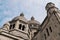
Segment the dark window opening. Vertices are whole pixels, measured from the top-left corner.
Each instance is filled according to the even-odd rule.
[[[14,23],[12,28],[14,29],[15,28],[15,24]]]
[[[25,28],[24,24],[22,27],[22,30],[26,29]]]
[[[19,24],[19,29],[21,29],[22,25],[23,24]]]
[[[38,34],[36,33],[38,32],[34,32],[34,35]]]
[[[12,25],[11,24],[9,29],[12,29]]]
[[[45,40],[46,38],[46,34],[44,34]]]
[[[46,29],[48,35],[49,37],[49,32],[47,28]]]
[[[50,26],[49,28],[52,33],[52,30]]]

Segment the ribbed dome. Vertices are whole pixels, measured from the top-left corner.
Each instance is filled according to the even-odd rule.
[[[21,13],[20,16],[15,17],[13,20],[20,20],[26,22],[27,22],[27,19],[25,18],[23,13]]]
[[[27,22],[29,23],[32,24],[30,23],[35,24],[39,24],[40,26],[40,22],[36,21],[34,17],[32,16],[30,21]]]

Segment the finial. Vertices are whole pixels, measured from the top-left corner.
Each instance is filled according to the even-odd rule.
[[[22,14],[21,12],[20,16],[24,16],[23,12]]]
[[[32,20],[36,19],[32,16],[31,19]]]

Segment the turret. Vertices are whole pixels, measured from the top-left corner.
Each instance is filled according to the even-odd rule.
[[[51,8],[56,6],[55,5],[55,4],[51,2],[47,3],[47,4],[45,8],[47,11]]]
[[[54,13],[57,12],[58,12],[58,8],[56,7],[54,3],[51,2],[47,3],[47,4],[45,8],[47,12],[47,16],[49,16]]]

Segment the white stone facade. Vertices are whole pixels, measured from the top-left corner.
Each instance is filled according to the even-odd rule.
[[[50,3],[47,4],[45,8],[47,12],[47,16],[46,17],[41,25],[40,24],[39,22],[35,20],[33,16],[32,15],[31,20],[28,20],[25,18],[23,13],[19,14],[21,15],[16,17],[15,18],[10,21],[9,21],[2,26],[4,27],[0,29],[0,40],[60,40],[60,11],[56,6],[55,8],[55,4],[50,2]]]

